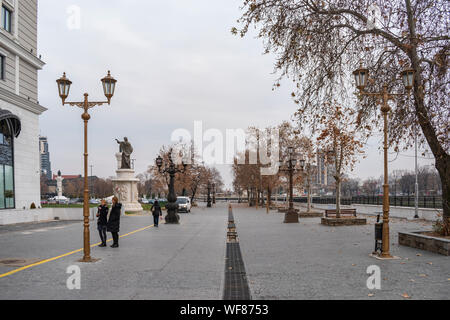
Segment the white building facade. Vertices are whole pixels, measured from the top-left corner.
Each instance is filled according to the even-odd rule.
[[[37,55],[37,0],[0,0],[1,13],[0,20],[0,221],[2,214],[7,215],[9,210],[29,209],[33,202],[36,206],[40,206],[40,170],[39,147],[39,117],[46,109],[38,103],[38,70],[43,69],[44,63]]]

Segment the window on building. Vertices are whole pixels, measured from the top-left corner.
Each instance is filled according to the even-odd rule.
[[[1,12],[2,20],[2,28],[11,33],[11,28],[12,24],[11,22],[12,12],[8,8],[3,5],[2,8],[2,14]]]
[[[2,121],[0,124],[0,209],[10,209],[15,208],[15,193],[14,182],[13,147],[13,138],[6,122]]]
[[[0,80],[5,80],[5,69],[6,57],[0,54]]]

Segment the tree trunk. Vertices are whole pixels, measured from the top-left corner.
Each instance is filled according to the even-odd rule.
[[[192,195],[191,196],[191,203],[195,202],[194,201],[195,196],[196,192],[196,189],[198,188],[191,188]]]
[[[310,213],[311,211],[311,187],[310,176],[308,173],[307,180],[307,213]]]
[[[307,193],[308,191],[307,200],[307,213],[311,212],[311,186],[309,183],[308,188]]]
[[[341,179],[339,178],[340,179],[336,179],[336,218],[340,218],[340,212],[341,194]]]
[[[405,0],[406,4],[408,20],[408,24],[412,41],[412,46],[407,52],[410,59],[412,68],[416,71],[415,75],[413,91],[416,114],[419,124],[431,150],[435,158],[436,163],[435,165],[440,177],[442,185],[442,202],[443,208],[444,236],[450,235],[450,209],[449,205],[450,193],[450,155],[447,154],[437,137],[436,133],[429,117],[429,113],[424,103],[424,87],[421,64],[417,51],[417,37],[416,32],[415,19],[411,5],[410,0]]]

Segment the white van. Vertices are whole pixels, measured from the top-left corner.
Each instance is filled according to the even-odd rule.
[[[176,202],[178,205],[178,212],[185,212],[189,213],[191,210],[191,201],[189,197],[181,196],[179,198],[178,196]]]

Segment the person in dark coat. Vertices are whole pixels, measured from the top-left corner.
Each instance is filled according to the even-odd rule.
[[[107,229],[107,218],[109,210],[105,200],[101,200],[101,204],[98,208],[97,216],[98,218],[98,229],[101,241],[102,241],[101,245],[98,246],[100,247],[106,247],[107,235],[106,233]]]
[[[118,203],[118,199],[117,197],[113,197],[112,201],[112,205],[108,222],[107,223],[107,231],[112,233],[113,243],[112,248],[116,248],[119,247],[118,239],[119,239],[120,217],[122,204]]]
[[[162,216],[162,211],[158,201],[155,201],[153,205],[151,210],[153,215],[154,221],[154,226],[157,227],[158,227],[159,221],[160,216]]]

